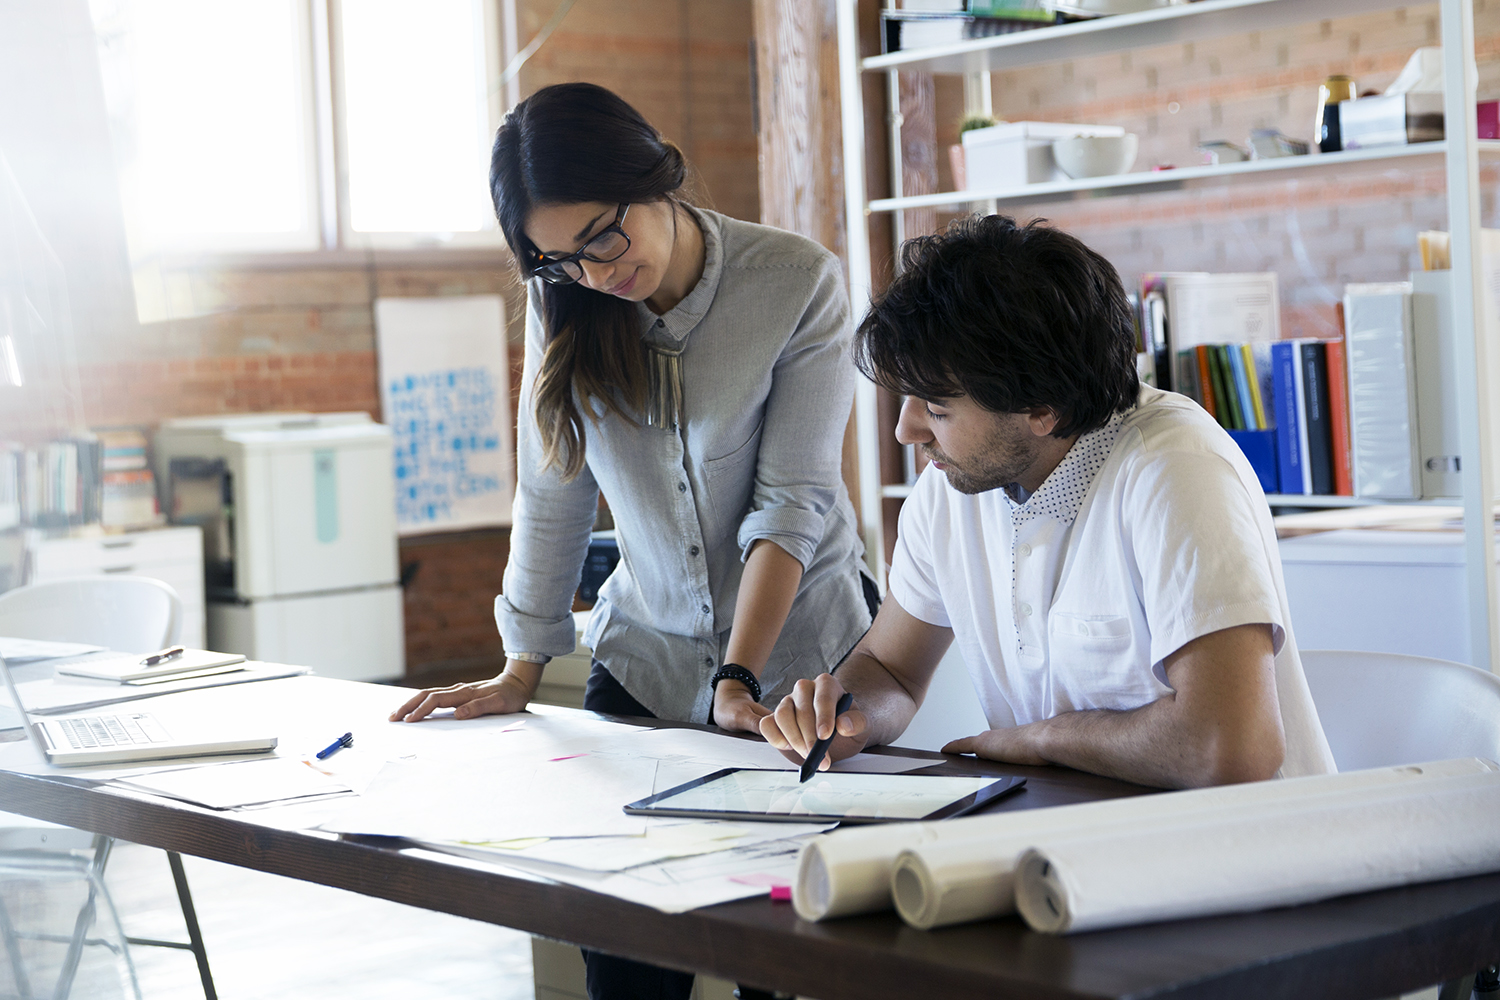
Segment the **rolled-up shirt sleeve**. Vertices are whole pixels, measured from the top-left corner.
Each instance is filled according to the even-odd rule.
[[[533,388],[539,371],[545,339],[536,288],[528,289],[527,329],[522,380],[517,407],[517,481],[509,557],[504,574],[502,593],[495,598],[494,613],[506,651],[562,656],[576,648],[576,633],[571,611],[598,508],[599,488],[587,465],[575,479],[565,483],[558,468],[541,469],[542,447],[533,412]]]
[[[756,540],[770,539],[800,562],[805,570],[811,563],[823,535],[827,515],[841,494],[843,434],[829,431],[847,425],[851,411],[856,373],[850,355],[851,334],[848,307],[837,257],[826,256],[805,309],[774,368],[766,407],[750,509],[739,528],[737,538],[743,560]]]

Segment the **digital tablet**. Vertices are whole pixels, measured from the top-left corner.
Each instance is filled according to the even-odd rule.
[[[967,814],[1023,787],[1026,778],[821,772],[803,784],[797,770],[731,769],[721,770],[624,806],[624,812],[637,815],[768,821],[869,823],[944,819]]]

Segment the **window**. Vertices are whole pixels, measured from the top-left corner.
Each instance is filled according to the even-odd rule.
[[[132,256],[147,271],[161,255],[247,251],[303,251],[346,247],[499,244],[487,191],[488,148],[501,111],[497,93],[497,30],[492,0],[183,0],[92,0]]]
[[[496,230],[487,187],[489,153],[499,108],[490,83],[497,79],[493,25],[485,23],[488,6],[469,0],[422,0],[420,17],[413,17],[411,0],[344,0],[339,4],[343,143],[348,166],[347,225],[350,234],[421,233],[445,237]]]

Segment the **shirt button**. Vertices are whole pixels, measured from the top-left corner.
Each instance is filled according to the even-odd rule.
[[[1025,557],[1030,555],[1032,551],[1031,546],[1026,543],[1022,543],[1017,550],[1020,556]]]
[[[709,605],[705,604],[701,608],[702,613],[707,614],[711,613],[711,609]]]
[[[691,556],[695,557],[699,555],[700,550],[698,546],[692,546],[689,551]]]
[[[707,656],[704,660],[705,666],[713,666],[716,661],[712,658]]]
[[[1019,607],[1020,613],[1024,616],[1031,616],[1033,609],[1028,603],[1022,603]]]
[[[686,492],[687,488],[687,484],[684,482],[679,482],[678,486],[679,492]]]

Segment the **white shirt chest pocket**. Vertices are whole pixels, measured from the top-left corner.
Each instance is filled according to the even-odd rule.
[[[1138,648],[1131,621],[1128,617],[1107,615],[1077,615],[1053,611],[1049,619],[1049,665],[1053,688],[1053,704],[1056,711],[1099,709],[1127,710],[1145,704],[1159,696],[1156,682],[1150,671],[1149,652]]]

